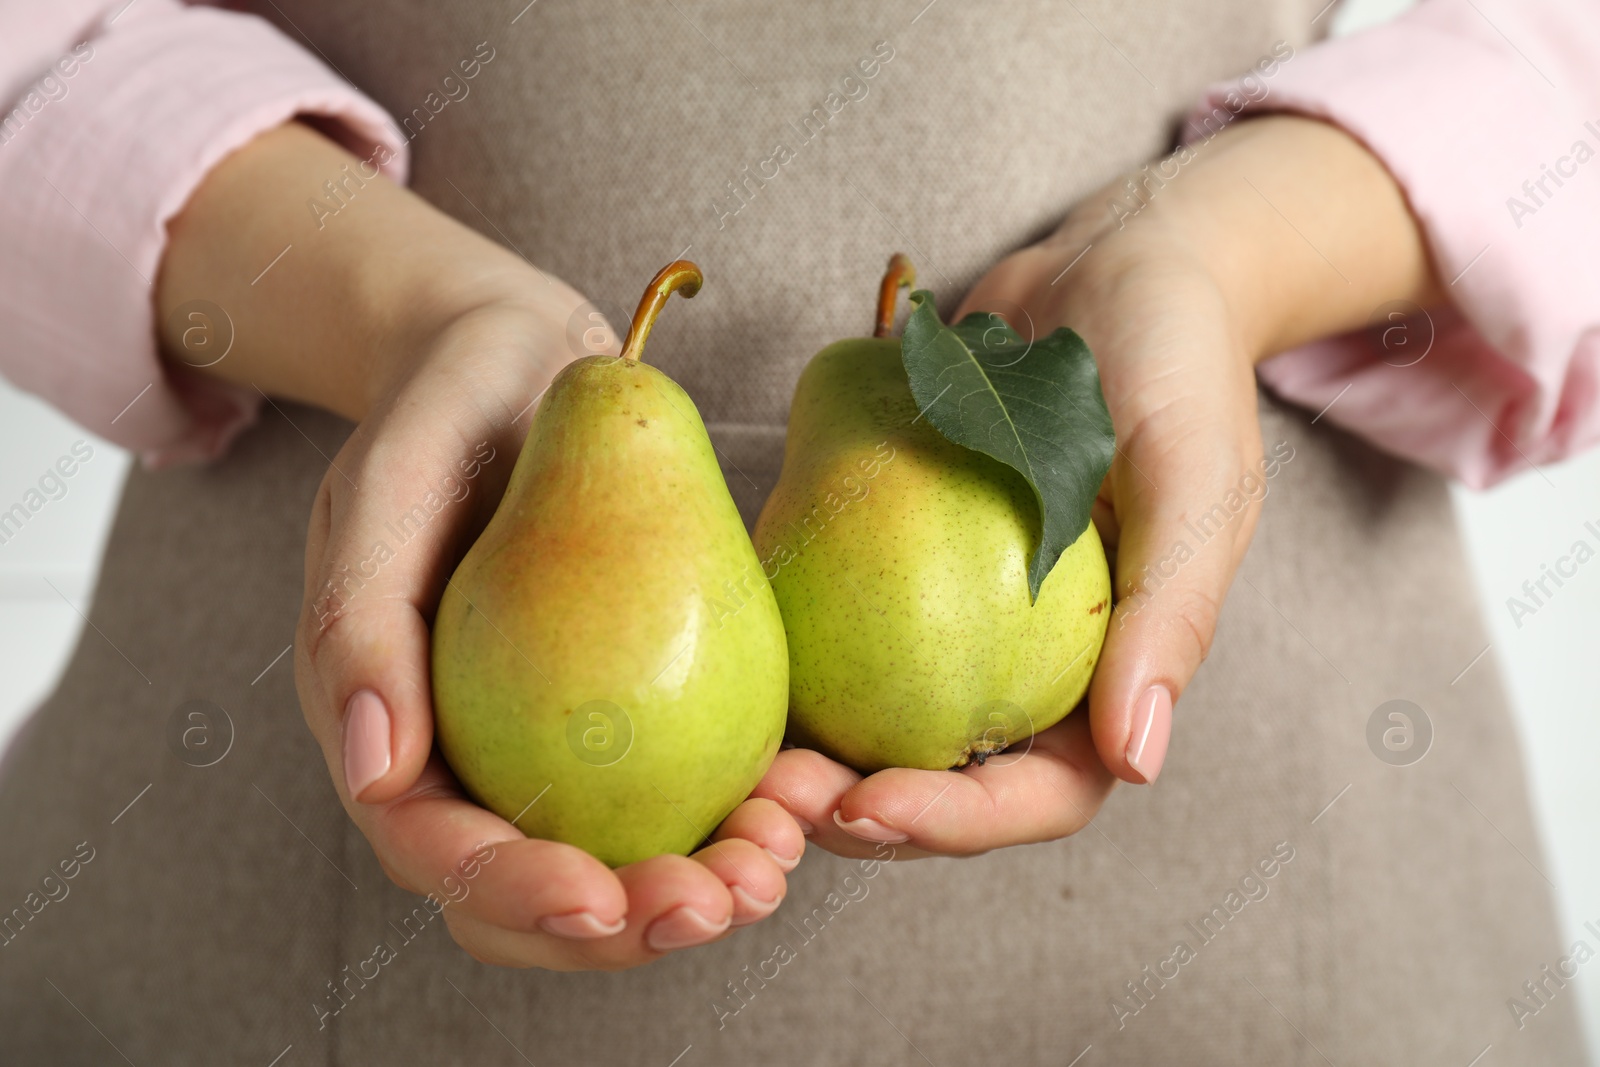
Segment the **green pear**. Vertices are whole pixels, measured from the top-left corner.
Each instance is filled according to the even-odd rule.
[[[792,738],[866,773],[892,766],[943,770],[985,758],[1062,720],[1084,695],[1101,650],[1111,606],[1110,578],[1102,545],[1092,522],[1058,560],[1033,599],[1027,573],[1042,528],[1036,496],[1021,475],[998,461],[949,441],[919,415],[897,340],[882,338],[892,317],[895,285],[886,277],[887,314],[880,300],[879,337],[840,341],[822,350],[803,371],[792,402],[782,473],[757,522],[754,537],[788,630]]]
[[[788,684],[783,624],[694,403],[668,376],[637,359],[655,316],[672,290],[691,296],[701,283],[698,268],[681,260],[662,270],[645,295],[622,355],[578,359],[556,376],[540,404],[499,508],[446,587],[433,628],[433,688],[438,743],[450,766],[473,797],[532,836],[575,844],[615,868],[664,853],[688,854],[750,793],[775,757],[785,726]],[[737,612],[724,601],[729,581],[743,592]]]

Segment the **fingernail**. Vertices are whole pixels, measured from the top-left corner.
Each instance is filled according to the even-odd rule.
[[[786,873],[794,869],[800,861],[800,855],[789,857],[782,856],[772,849],[762,846],[764,851],[768,853],[779,867]],[[804,846],[802,844],[802,855]]]
[[[539,927],[549,934],[573,940],[588,940],[612,936],[622,931],[627,926],[625,917],[609,925],[602,922],[592,912],[580,911],[561,915],[543,917],[538,923]]]
[[[835,811],[832,816],[836,824],[846,832],[859,839],[875,843],[898,844],[909,840],[910,835],[886,826],[872,819],[863,817],[849,822],[842,819],[840,811]]]
[[[374,691],[362,689],[350,698],[346,710],[343,744],[343,761],[348,791],[353,798],[359,799],[360,793],[388,771],[391,761],[390,717],[382,699]]]
[[[1165,686],[1157,685],[1148,689],[1135,706],[1129,743],[1126,752],[1127,762],[1144,777],[1147,783],[1153,782],[1162,768],[1170,737],[1172,717],[1172,695]]]
[[[715,924],[686,905],[676,909],[657,919],[649,928],[646,935],[647,944],[655,951],[669,951],[704,944],[719,936],[731,926],[731,917]]]
[[[734,886],[730,892],[743,907],[735,909],[735,917],[732,921],[732,926],[741,926],[751,924],[765,918],[776,910],[781,901],[781,897],[768,901],[760,901],[741,886]],[[741,910],[748,913],[742,916],[738,915]]]

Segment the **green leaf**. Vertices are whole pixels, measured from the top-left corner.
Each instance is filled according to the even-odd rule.
[[[1059,557],[1088,527],[1091,507],[1115,452],[1115,437],[1092,354],[1080,336],[1065,327],[1030,342],[994,313],[974,313],[951,327],[940,322],[930,291],[919,290],[910,297],[913,307],[902,336],[903,360],[916,402],[927,420],[951,442],[987,455],[1017,470],[1034,490],[1043,522],[1039,547],[1029,566],[1030,595],[1034,598]]]

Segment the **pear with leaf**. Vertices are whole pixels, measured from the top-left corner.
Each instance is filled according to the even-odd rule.
[[[892,766],[943,770],[979,761],[1062,720],[1083,697],[1098,659],[1111,609],[1110,575],[1089,511],[1114,452],[1114,438],[1093,358],[1081,338],[1065,328],[1037,341],[1022,338],[997,314],[972,314],[951,327],[940,322],[930,292],[916,291],[901,341],[889,339],[898,288],[915,280],[909,260],[896,254],[882,283],[875,337],[840,341],[822,350],[803,371],[793,400],[781,477],[758,519],[754,538],[788,632],[791,737],[865,773]]]
[[[750,793],[776,756],[786,720],[787,666],[782,622],[695,405],[671,378],[640,360],[645,340],[671,292],[692,297],[703,280],[695,264],[679,260],[659,272],[641,300],[621,356],[591,355],[563,368],[542,398],[500,506],[447,585],[433,627],[433,685],[438,743],[450,766],[473,797],[532,836],[578,845],[614,868],[666,853],[688,854]],[[723,618],[716,609],[729,578],[742,580],[749,597],[735,617]]]

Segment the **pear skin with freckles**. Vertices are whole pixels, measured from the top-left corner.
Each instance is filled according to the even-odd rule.
[[[1099,656],[1111,610],[1110,576],[1102,545],[1092,522],[1059,558],[1032,599],[1027,574],[1041,529],[1036,496],[1013,469],[946,439],[919,415],[896,340],[879,337],[840,341],[821,351],[804,370],[793,401],[782,473],[757,522],[754,538],[769,575],[789,636],[791,738],[865,773],[889,767],[945,769],[979,761],[1060,721],[1083,698]]]
[[[776,755],[785,727],[789,665],[781,616],[726,484],[699,414],[686,393],[663,372],[627,356],[588,356],[565,367],[543,397],[501,505],[446,586],[433,627],[433,680],[437,743],[470,795],[532,836],[575,844],[615,868],[660,854],[691,852],[749,795]]]

